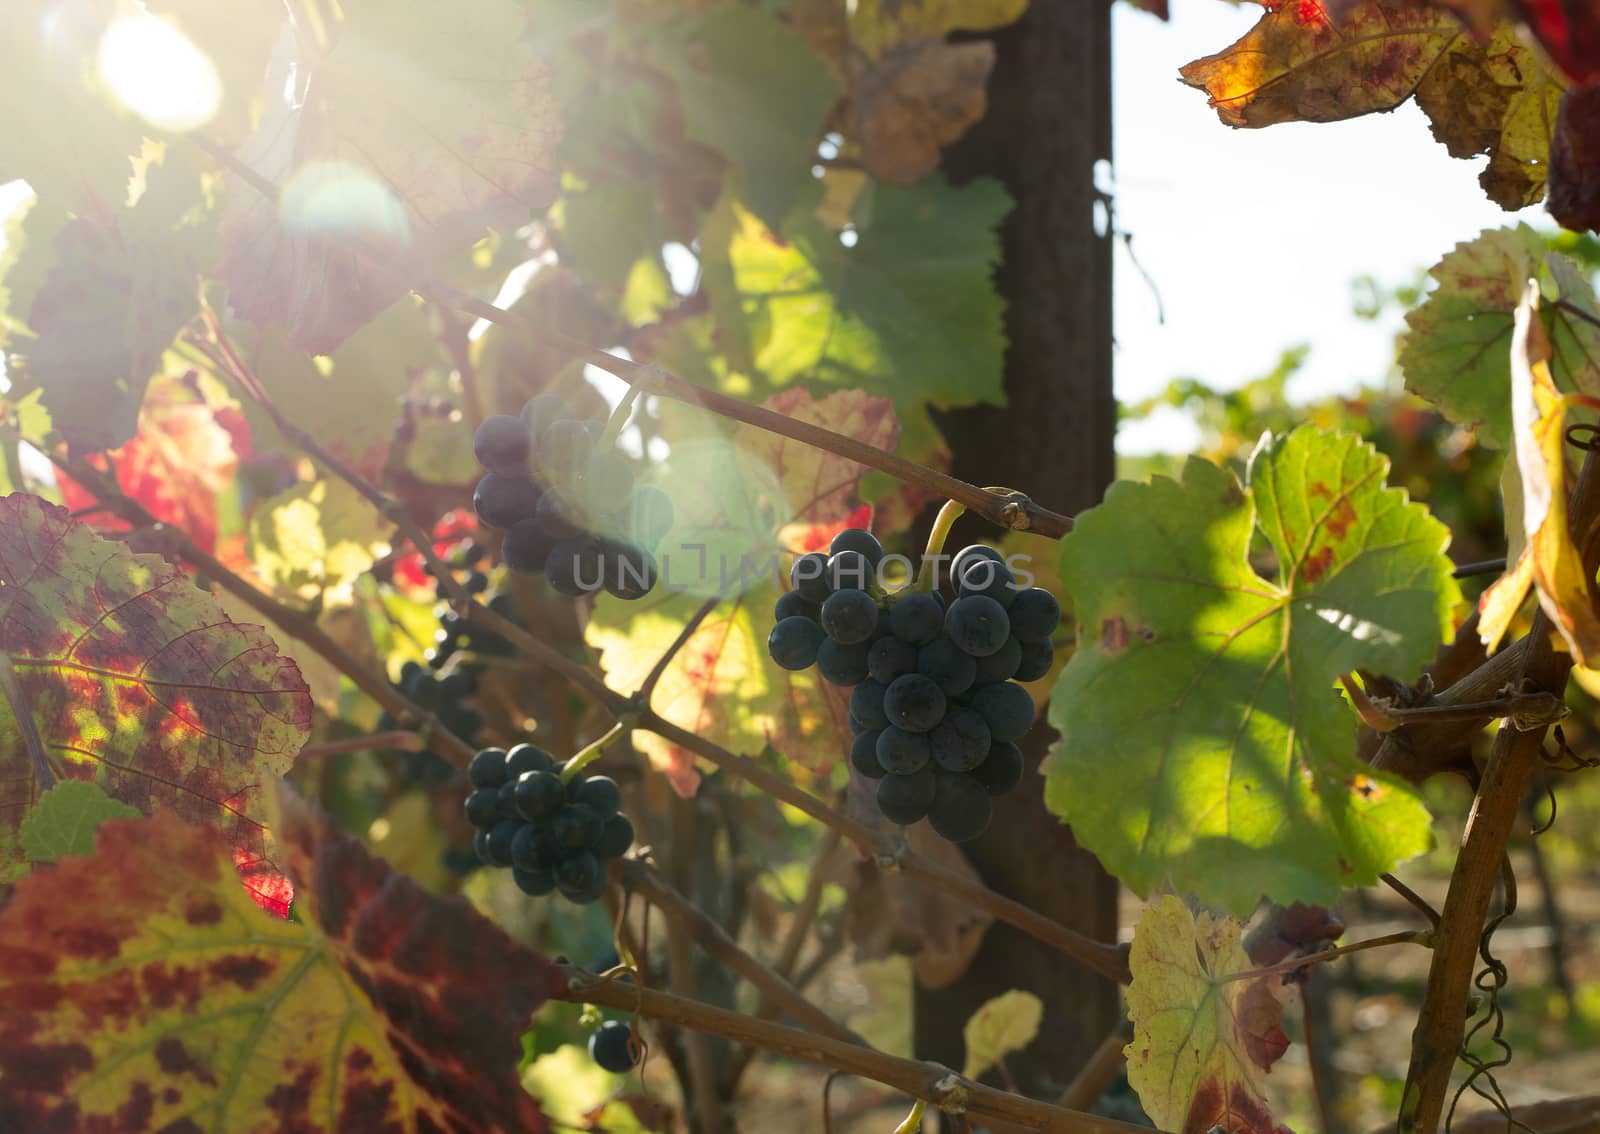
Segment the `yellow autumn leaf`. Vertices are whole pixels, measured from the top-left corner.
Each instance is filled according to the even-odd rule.
[[[1012,990],[986,1001],[974,1012],[964,1027],[966,1056],[963,1073],[966,1077],[977,1079],[1006,1056],[1024,1048],[1036,1037],[1042,1018],[1042,1003],[1037,996],[1024,991]]]
[[[1228,980],[1253,967],[1241,941],[1242,922],[1202,912],[1197,918],[1179,898],[1168,895],[1146,909],[1134,935],[1129,961],[1133,979],[1126,996],[1135,1037],[1126,1047],[1128,1080],[1157,1128],[1181,1134],[1200,1134],[1218,1125],[1232,1134],[1282,1134],[1283,1130],[1270,1115],[1260,1079],[1289,1045],[1279,1021],[1281,1008],[1266,980]]]

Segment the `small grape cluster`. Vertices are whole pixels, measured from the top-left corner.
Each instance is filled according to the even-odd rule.
[[[1054,657],[1051,636],[1060,620],[1059,602],[1045,589],[1020,587],[998,551],[982,544],[965,547],[951,562],[957,598],[907,589],[880,604],[876,573],[884,555],[879,541],[864,529],[847,529],[833,540],[828,553],[813,552],[798,558],[791,572],[791,589],[777,601],[768,652],[780,667],[796,671],[815,665],[825,681],[851,688],[852,768],[877,783],[876,800],[881,813],[892,822],[908,825],[927,817],[936,833],[956,843],[977,838],[993,817],[991,798],[1009,791],[1021,780],[1024,759],[1016,743],[1032,726],[1036,712],[1029,692],[1016,682],[1037,680],[1049,671]]]
[[[477,752],[469,766],[469,780],[474,789],[464,803],[467,817],[477,830],[473,845],[480,859],[489,866],[510,867],[518,888],[534,897],[557,891],[576,904],[590,904],[603,896],[607,881],[605,861],[624,855],[634,842],[633,824],[619,812],[621,797],[617,784],[609,777],[576,775],[563,779],[565,764],[557,764],[546,750],[526,742],[509,749],[487,748]]]
[[[481,714],[466,701],[476,693],[482,665],[464,661],[442,677],[438,674],[460,650],[468,650],[478,656],[509,656],[513,651],[511,644],[498,634],[480,627],[470,627],[447,603],[441,602],[434,611],[439,624],[431,647],[424,653],[425,666],[413,661],[405,662],[393,687],[413,703],[434,714],[445,729],[471,745],[485,722]],[[394,752],[404,763],[404,779],[423,785],[442,784],[456,777],[454,769],[430,750]],[[488,595],[488,607],[504,617],[515,620],[514,602],[509,592]],[[462,583],[470,594],[483,594],[489,587],[489,578],[480,570],[470,570]],[[469,567],[483,559],[482,547],[469,543],[451,567]],[[386,710],[380,715],[378,727],[381,732],[401,727],[401,722]]]
[[[604,590],[621,599],[640,599],[655,587],[659,573],[654,553],[673,523],[671,499],[658,488],[636,485],[632,465],[616,451],[596,447],[605,430],[605,422],[578,420],[560,396],[545,393],[528,401],[519,417],[496,415],[484,420],[474,435],[474,453],[487,472],[476,487],[473,505],[482,524],[505,531],[501,557],[513,572],[544,576],[556,591],[573,596]]]

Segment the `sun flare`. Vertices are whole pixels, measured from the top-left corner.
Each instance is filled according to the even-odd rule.
[[[220,79],[212,61],[175,27],[150,15],[120,18],[108,27],[99,44],[98,62],[101,79],[124,104],[150,124],[161,129],[180,132],[195,129],[210,121],[219,108],[222,93]]]

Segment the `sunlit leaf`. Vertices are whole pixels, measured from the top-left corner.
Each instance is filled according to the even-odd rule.
[[[1490,159],[1479,180],[1489,198],[1510,212],[1543,200],[1557,110],[1565,87],[1560,77],[1548,69],[1538,51],[1524,44],[1510,24],[1498,26],[1487,43],[1467,34],[1458,36],[1424,76],[1416,91],[1418,104],[1429,117],[1434,136],[1446,145],[1452,157],[1473,158],[1486,153]]]
[[[248,861],[266,861],[262,788],[286,770],[309,735],[310,700],[296,667],[258,627],[231,622],[185,572],[154,555],[134,555],[124,543],[102,537],[35,497],[15,494],[0,500],[0,650],[10,657],[57,779],[92,779],[112,797],[148,813],[162,811],[219,828]],[[13,876],[23,859],[16,828],[39,791],[11,709],[0,701],[0,881]]]
[[[1241,944],[1241,923],[1203,912],[1196,918],[1179,899],[1168,894],[1146,909],[1136,929],[1129,961],[1133,979],[1126,997],[1135,1036],[1126,1049],[1128,1078],[1144,1109],[1158,1128],[1180,1134],[1203,1134],[1216,1128],[1232,1134],[1288,1134],[1270,1113],[1261,1080],[1289,1045],[1280,1023],[1281,1007],[1266,980],[1228,981],[1227,977],[1254,967]]]
[[[413,372],[442,364],[439,349],[423,311],[409,298],[402,298],[352,335],[327,360],[315,360],[289,346],[280,330],[257,330],[241,324],[230,326],[241,355],[288,420],[360,470],[375,477],[379,473],[401,415],[401,404]],[[245,408],[262,446],[295,447],[282,437],[270,417],[250,402]]]
[[[777,385],[802,380],[831,382],[894,398],[902,417],[929,403],[940,406],[1002,401],[1003,305],[990,277],[999,253],[996,227],[1012,203],[998,183],[981,179],[958,189],[930,177],[909,190],[880,186],[856,210],[863,217],[855,246],[848,247],[815,217],[822,186],[810,191],[779,232],[773,232],[733,200],[725,199],[702,235],[707,287],[723,330],[739,337],[723,340],[736,367],[750,365]]]
[[[662,470],[662,486],[693,485],[695,490],[673,492],[678,522],[662,547],[662,582],[656,593],[637,603],[599,597],[587,631],[588,642],[601,651],[601,666],[615,688],[633,690],[708,596],[726,596],[667,667],[651,703],[674,723],[735,751],[754,754],[769,744],[799,766],[824,766],[844,756],[847,708],[839,697],[827,693],[813,671],[791,673],[776,666],[766,652],[772,607],[789,572],[790,553],[823,548],[845,525],[869,526],[871,512],[854,498],[863,466],[785,438],[741,425],[728,436],[710,432],[695,440],[677,437]],[[887,400],[845,390],[816,401],[805,390],[777,394],[767,405],[790,418],[815,423],[883,449],[893,450],[899,429]],[[684,792],[698,783],[690,757],[655,736],[634,737]]]
[[[75,449],[96,450],[115,448],[133,437],[146,385],[178,331],[198,312],[198,277],[209,258],[211,230],[197,171],[179,160],[148,167],[145,192],[136,204],[108,214],[106,221],[78,215],[62,228],[49,248],[30,243],[21,257],[50,256],[48,274],[34,294],[26,322],[36,337],[27,347],[27,372],[42,388],[56,428]]]
[[[260,576],[272,586],[305,599],[331,590],[330,601],[349,602],[349,586],[388,550],[389,525],[371,504],[343,480],[329,478],[305,482],[260,504],[251,518],[249,552]]]
[[[33,301],[55,263],[55,245],[57,238],[71,218],[58,202],[46,202],[35,196],[25,200],[4,220],[4,248],[0,252],[0,342],[12,350],[23,350],[33,337],[28,327]]]
[[[333,830],[305,804],[286,794],[278,830],[299,893],[300,924],[274,920],[254,908],[234,873],[225,841],[213,831],[186,826],[174,814],[104,824],[94,856],[64,859],[55,870],[23,879],[0,916],[0,997],[8,1006],[0,1028],[0,1110],[18,1130],[251,1131],[542,1132],[546,1121],[516,1079],[520,1031],[559,978],[545,959],[512,941],[460,899],[441,900],[368,855],[358,840]]]
[[[1520,562],[1481,599],[1480,638],[1492,649],[1500,642],[1530,585],[1536,589],[1543,610],[1563,637],[1578,666],[1593,666],[1600,648],[1600,620],[1594,613],[1588,575],[1569,527],[1567,504],[1569,483],[1565,435],[1566,411],[1578,395],[1562,396],[1550,375],[1551,346],[1539,317],[1538,283],[1530,281],[1517,311],[1510,360],[1512,413],[1521,518],[1526,542]],[[1583,398],[1588,408],[1600,408],[1600,400]]]
[[[1476,427],[1478,441],[1503,449],[1510,441],[1511,378],[1510,355],[1515,310],[1529,277],[1546,277],[1559,297],[1591,313],[1597,308],[1587,280],[1560,266],[1562,257],[1550,255],[1545,239],[1525,224],[1513,228],[1486,230],[1472,241],[1460,243],[1429,271],[1437,286],[1420,307],[1407,314],[1408,331],[1398,360],[1409,389],[1436,405],[1452,421]],[[1552,345],[1551,375],[1559,389],[1600,393],[1600,327],[1552,303],[1542,308],[1541,316]]]
[[[1457,38],[1466,34],[1456,17],[1443,9],[1410,7],[1398,0],[1371,0],[1351,7],[1339,20],[1330,16],[1320,0],[1290,0],[1267,11],[1246,35],[1222,52],[1189,63],[1180,70],[1185,84],[1205,90],[1223,122],[1235,127],[1260,127],[1288,121],[1335,121],[1389,109],[1408,99],[1430,68]]]
[[[54,862],[68,855],[85,855],[93,853],[95,833],[102,822],[112,819],[137,817],[138,809],[110,798],[96,783],[79,780],[64,780],[43,793],[35,806],[25,816],[19,828],[22,849],[31,862]]]
[[[966,1053],[962,1074],[976,1080],[1008,1055],[1025,1048],[1036,1037],[1042,1019],[1043,1005],[1037,996],[1024,991],[1012,990],[987,1001],[977,1009],[967,1021],[963,1031]]]
[[[137,433],[125,445],[93,462],[108,471],[123,491],[162,522],[174,525],[207,553],[216,551],[219,525],[219,498],[231,487],[240,456],[235,450],[235,429],[248,439],[248,430],[235,409],[218,408],[198,399],[187,383],[174,378],[157,378],[150,386],[139,414]],[[75,513],[99,504],[90,492],[64,474],[57,474],[64,504]],[[86,520],[99,530],[126,531],[128,523],[103,509],[89,513]]]
[[[429,261],[472,246],[488,227],[514,230],[551,201],[557,184],[553,150],[561,130],[546,85],[546,66],[521,38],[528,13],[516,0],[470,0],[445,6],[426,0],[364,1],[344,4],[331,49],[317,60],[297,57],[295,36],[281,39],[267,87],[270,96],[255,135],[238,150],[238,159],[280,190],[275,198],[240,180],[234,184],[225,231],[227,251],[222,271],[233,307],[244,319],[261,324],[285,323],[294,348],[325,354],[424,279]]]
[[[1416,673],[1448,635],[1459,590],[1450,576],[1447,530],[1402,491],[1383,486],[1389,462],[1355,437],[1302,427],[1255,452],[1248,489],[1210,462],[1191,457],[1181,483],[1159,476],[1147,484],[1119,482],[1062,543],[1062,576],[1074,604],[1079,642],[1052,695],[1050,720],[1062,734],[1050,766],[1046,802],[1117,877],[1141,895],[1164,884],[1243,914],[1265,894],[1280,902],[1326,903],[1344,886],[1363,884],[1429,845],[1427,812],[1405,784],[1372,774],[1355,756],[1355,722],[1333,687],[1339,675],[1357,668],[1396,674]],[[1250,563],[1252,540],[1265,539],[1276,565],[1264,576]]]

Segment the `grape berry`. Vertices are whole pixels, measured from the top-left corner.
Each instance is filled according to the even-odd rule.
[[[1060,604],[1047,590],[1020,587],[999,552],[982,544],[965,548],[952,560],[953,602],[938,594],[906,593],[882,606],[872,576],[884,553],[876,538],[863,529],[847,529],[834,539],[827,554],[812,552],[797,558],[790,575],[791,589],[778,600],[768,650],[776,664],[794,672],[814,666],[825,680],[850,688],[851,769],[876,784],[876,801],[886,819],[906,826],[927,817],[936,833],[956,843],[978,838],[991,822],[992,798],[1014,789],[1023,777],[1023,756],[1016,743],[1031,727],[1036,716],[1031,695],[1016,682],[1038,680],[1050,670],[1053,659],[1051,636],[1060,621]]]
[[[589,1042],[589,1053],[592,1060],[602,1069],[617,1074],[626,1074],[638,1063],[638,1057],[630,1025],[622,1021],[610,1020],[603,1023],[591,1036]]]
[[[657,488],[635,485],[632,466],[620,454],[595,447],[605,423],[577,420],[563,399],[546,393],[529,400],[519,417],[498,414],[485,420],[474,434],[474,452],[487,473],[477,485],[473,504],[483,525],[505,531],[501,554],[508,568],[520,574],[543,575],[555,590],[572,596],[604,590],[627,601],[644,597],[657,585],[658,569],[654,553],[674,521],[671,500]]]
[[[466,815],[477,831],[473,844],[481,860],[491,866],[511,867],[516,885],[532,897],[557,891],[577,905],[597,902],[607,888],[606,861],[624,855],[634,842],[632,823],[620,813],[621,795],[615,782],[604,776],[562,778],[562,768],[543,749],[531,744],[520,744],[508,750],[490,747],[476,753],[467,772],[474,791],[465,800]]]

